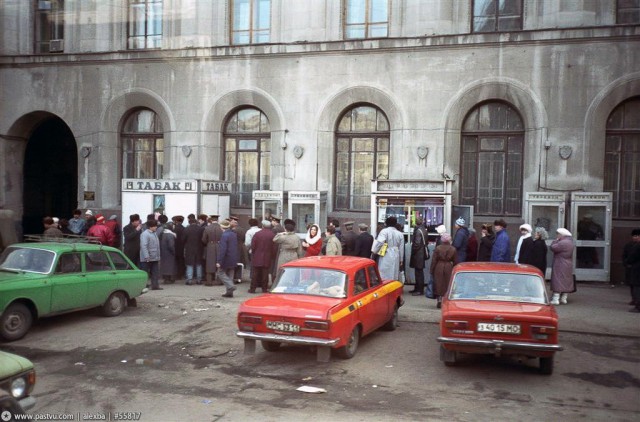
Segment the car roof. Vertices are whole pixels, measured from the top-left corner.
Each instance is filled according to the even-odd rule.
[[[500,262],[464,262],[454,266],[453,270],[453,274],[460,272],[496,272],[511,273],[528,274],[542,276],[541,270],[533,266],[525,264],[506,263]]]
[[[35,242],[31,243],[17,243],[7,246],[7,248],[11,247],[37,249],[51,251],[57,253],[77,251],[79,252],[90,251],[98,251],[103,250],[114,251],[118,251],[118,249],[104,245],[88,243],[82,243],[78,242],[76,243],[46,242]]]
[[[299,259],[286,263],[281,267],[297,267],[320,268],[345,271],[346,272],[354,271],[374,263],[372,259],[349,256],[313,256]]]

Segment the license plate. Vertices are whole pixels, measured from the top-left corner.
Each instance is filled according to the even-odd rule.
[[[485,323],[478,323],[477,330],[479,332],[491,332],[498,333],[517,334],[521,334],[521,326],[516,324],[507,324]]]
[[[300,331],[300,329],[299,325],[291,324],[292,323],[282,322],[266,321],[266,324],[267,328],[277,331],[290,332],[294,332],[296,333]]]

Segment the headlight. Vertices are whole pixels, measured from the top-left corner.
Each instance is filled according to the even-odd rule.
[[[11,392],[14,398],[21,398],[25,393],[27,387],[27,383],[25,379],[22,377],[13,380],[11,384]]]

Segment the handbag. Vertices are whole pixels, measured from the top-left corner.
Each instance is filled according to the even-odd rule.
[[[388,245],[388,243],[384,242],[377,254],[380,256],[385,256],[387,251]]]

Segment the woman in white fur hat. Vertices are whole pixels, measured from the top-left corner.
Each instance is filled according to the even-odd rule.
[[[559,228],[557,231],[557,237],[550,246],[551,250],[554,255],[551,279],[551,289],[553,293],[551,304],[555,305],[567,303],[568,293],[575,292],[575,285],[573,277],[573,254],[574,244],[571,233],[566,228]]]
[[[531,225],[525,223],[519,227],[521,234],[517,244],[516,251],[514,258],[514,263],[521,263],[525,264],[529,263],[530,258],[530,254],[533,248],[532,229]]]

